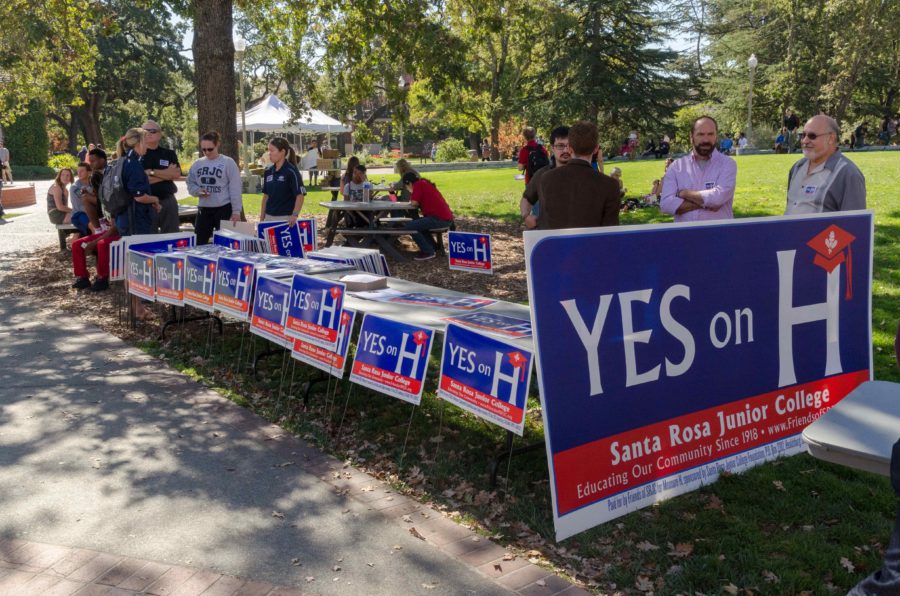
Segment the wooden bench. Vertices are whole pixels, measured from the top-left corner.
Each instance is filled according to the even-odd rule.
[[[58,233],[59,239],[59,243],[60,251],[64,251],[67,250],[66,243],[66,239],[68,235],[80,232],[74,225],[70,224],[57,224],[56,227]]]

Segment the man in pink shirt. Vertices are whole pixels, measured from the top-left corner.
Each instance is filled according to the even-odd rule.
[[[708,116],[702,116],[693,123],[690,137],[693,148],[691,153],[673,162],[665,174],[659,210],[673,215],[676,222],[733,219],[733,201],[736,177],[736,164],[733,159],[715,150],[718,133],[716,120]]]

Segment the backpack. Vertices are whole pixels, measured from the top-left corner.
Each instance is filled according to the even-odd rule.
[[[528,148],[528,157],[526,167],[526,172],[529,179],[540,169],[550,164],[549,158],[542,145],[538,144]]]
[[[124,186],[123,170],[126,159],[123,157],[112,162],[104,176],[99,189],[100,201],[104,210],[113,218],[123,213],[130,206],[131,198]]]

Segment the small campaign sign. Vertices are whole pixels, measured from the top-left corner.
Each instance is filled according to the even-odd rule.
[[[290,337],[304,340],[315,345],[333,350],[338,342],[338,334],[345,291],[345,283],[313,277],[297,273],[293,277],[284,332]]]
[[[345,308],[342,313],[336,350],[330,350],[310,343],[301,339],[294,340],[292,347],[292,357],[338,378],[342,378],[344,373],[346,360],[356,314],[356,311]]]
[[[528,337],[532,335],[532,325],[530,320],[518,318],[500,314],[482,311],[447,317],[443,317],[445,321],[458,323],[467,326],[485,330],[497,334],[513,338]]]
[[[210,313],[214,310],[213,305],[216,281],[216,269],[218,256],[211,252],[206,254],[187,254],[185,261],[185,282],[184,299],[185,303]]]
[[[300,232],[300,241],[303,247],[304,252],[311,252],[317,250],[317,226],[315,218],[306,218],[304,219],[298,219],[296,224]]]
[[[366,314],[363,319],[350,376],[351,381],[387,395],[418,405],[421,400],[434,334],[432,330],[377,315]]]
[[[438,396],[484,419],[521,436],[524,430],[525,414],[533,360],[531,351],[452,323],[447,326],[444,338],[443,351],[438,388]]]
[[[297,225],[291,226],[286,222],[281,222],[274,225],[266,227],[264,231],[265,239],[269,247],[271,253],[286,257],[304,258],[305,254],[300,235],[299,229]]]
[[[159,253],[155,255],[156,295],[157,301],[182,307],[184,300],[185,274],[184,269],[186,256],[182,253]]]
[[[128,292],[133,295],[152,301],[155,296],[154,285],[154,262],[153,255],[149,253],[145,253],[128,249],[126,257],[126,263]]]
[[[250,307],[255,270],[255,263],[250,260],[237,257],[219,256],[216,268],[216,280],[213,303],[216,309],[239,320],[248,320]]]
[[[560,540],[606,521],[715,481],[723,473],[738,473],[767,461],[805,451],[800,433],[812,422],[872,376],[871,302],[873,214],[867,210],[776,218],[753,218],[693,223],[525,232],[526,260],[556,535]],[[602,262],[571,255],[625,254],[629,257]]]
[[[449,267],[453,270],[470,271],[474,272],[492,274],[491,239],[490,234],[484,234],[450,231],[448,240],[449,250]]]
[[[250,321],[250,332],[265,338],[282,347],[289,348],[293,345],[293,339],[284,334],[284,323],[290,291],[292,276],[276,277],[263,273],[258,276],[253,301],[252,315]]]
[[[386,300],[390,302],[449,309],[454,310],[473,311],[496,303],[496,300],[485,298],[471,297],[446,296],[419,292],[411,292],[390,297]]]

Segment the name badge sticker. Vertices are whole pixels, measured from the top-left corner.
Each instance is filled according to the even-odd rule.
[[[817,188],[816,186],[805,186],[804,189],[804,193],[807,194],[813,194],[816,192]]]
[[[706,181],[704,186],[705,186],[706,191],[715,187],[715,183],[710,181]]]

